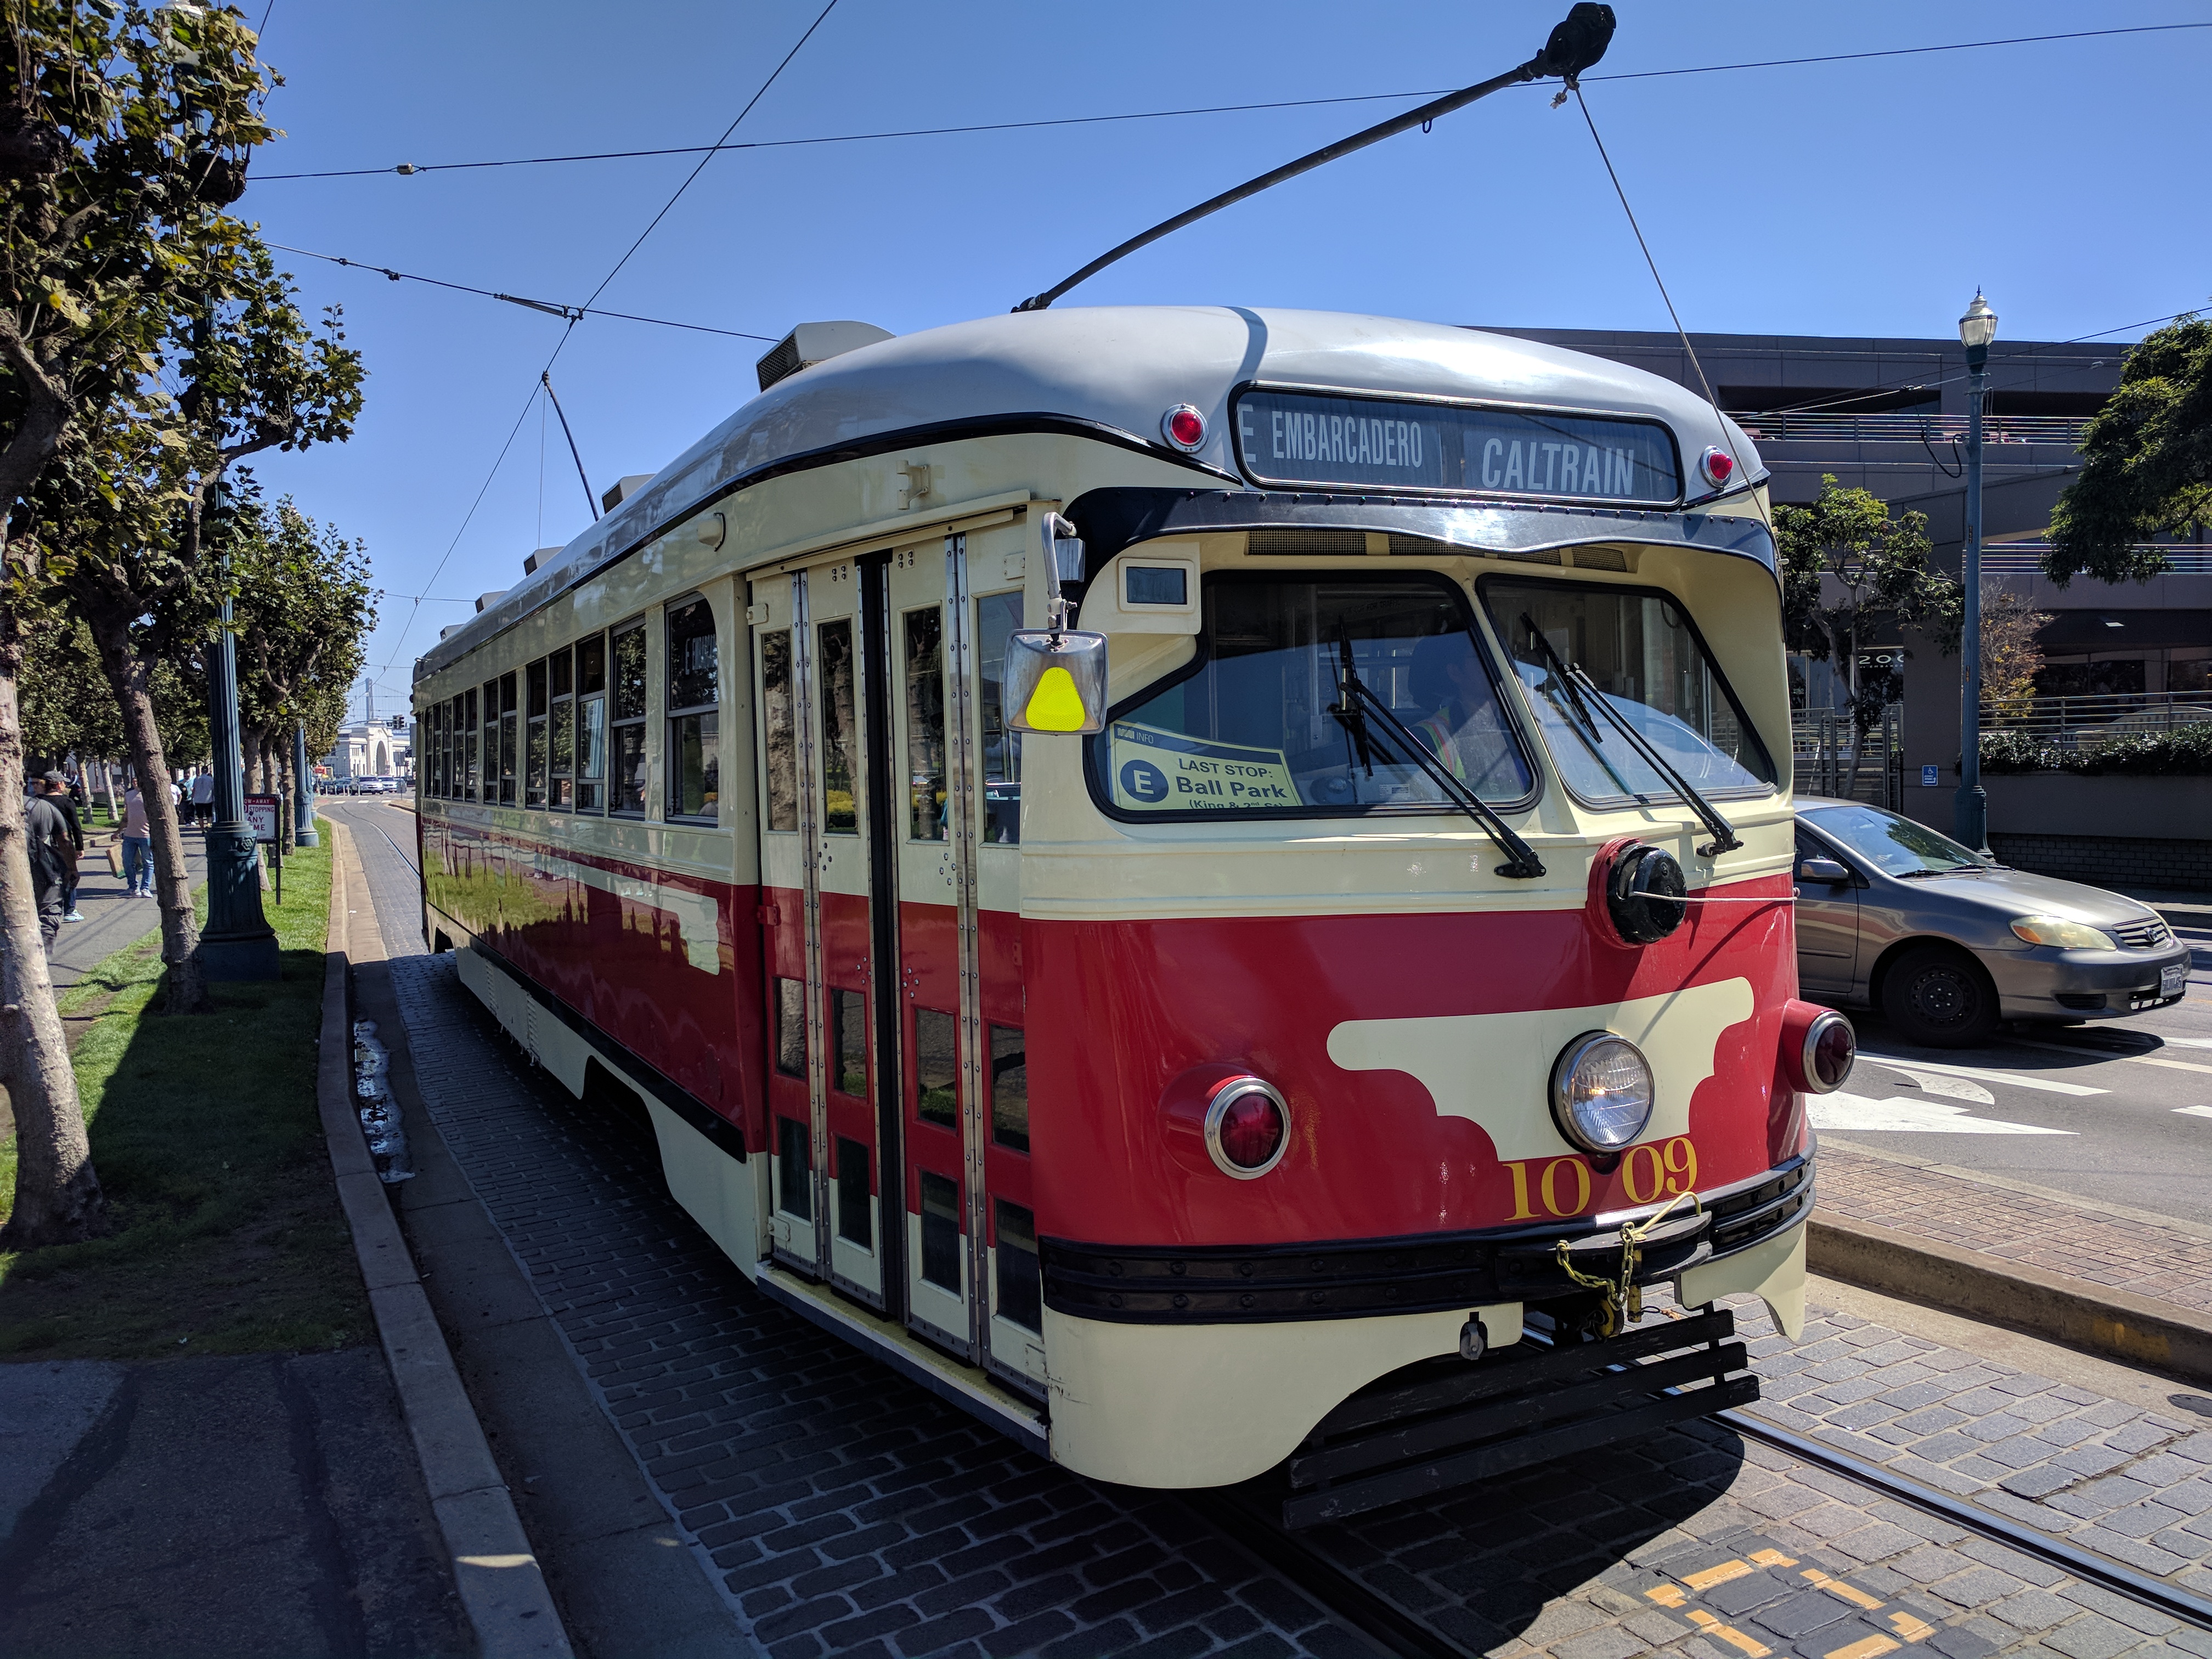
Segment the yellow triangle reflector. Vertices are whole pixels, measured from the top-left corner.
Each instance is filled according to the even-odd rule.
[[[1049,732],[1080,732],[1086,722],[1080,693],[1067,669],[1056,665],[1045,668],[1031,695],[1025,713],[1026,723],[1033,729]]]

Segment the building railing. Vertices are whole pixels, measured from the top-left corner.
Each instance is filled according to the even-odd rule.
[[[2035,696],[2023,708],[2003,708],[1984,701],[1981,714],[1984,732],[2007,732],[2027,735],[2052,748],[2077,750],[2115,738],[2165,731],[2212,720],[2212,691]]]
[[[1793,785],[1796,794],[1853,799],[1894,811],[1900,809],[1904,788],[1904,757],[1901,739],[1902,705],[1893,703],[1859,742],[1850,709],[1803,708],[1792,711]]]
[[[1829,411],[1729,412],[1754,441],[1922,441],[1948,446],[1954,440],[1963,444],[1967,435],[1967,416],[1911,413],[1849,413]],[[1984,443],[2042,443],[2078,446],[2087,425],[2087,417],[2046,416],[2002,416],[1984,418]]]
[[[1981,568],[1986,574],[2036,574],[2041,568],[2041,561],[2051,547],[2044,541],[1984,544]],[[2190,544],[2142,544],[2144,549],[2164,555],[2172,574],[2212,574],[2212,545]]]

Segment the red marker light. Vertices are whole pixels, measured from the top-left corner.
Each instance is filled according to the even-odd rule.
[[[1260,1170],[1270,1165],[1282,1147],[1287,1127],[1282,1109],[1270,1096],[1255,1090],[1235,1094],[1224,1106],[1216,1132],[1223,1156],[1241,1170]]]
[[[1202,446],[1206,436],[1206,421],[1200,411],[1192,405],[1184,404],[1171,407],[1163,416],[1162,429],[1170,442],[1184,453],[1194,453]]]
[[[1735,470],[1735,463],[1732,456],[1718,448],[1707,448],[1702,459],[1702,470],[1706,479],[1716,488],[1724,488]]]

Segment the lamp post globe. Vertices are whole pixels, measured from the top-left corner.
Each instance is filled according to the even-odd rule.
[[[1981,479],[1987,356],[1996,332],[1997,316],[1978,289],[1958,325],[1966,354],[1970,381],[1961,573],[1963,605],[1960,786],[1954,799],[1954,832],[1957,839],[1976,852],[1987,853],[1987,804],[1980,777],[1980,704],[1982,678],[1980,580],[1982,516]]]

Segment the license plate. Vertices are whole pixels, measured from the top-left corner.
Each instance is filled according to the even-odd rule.
[[[2176,963],[2161,969],[2159,994],[2161,998],[2179,996],[2185,990],[2188,970],[2188,963]]]

